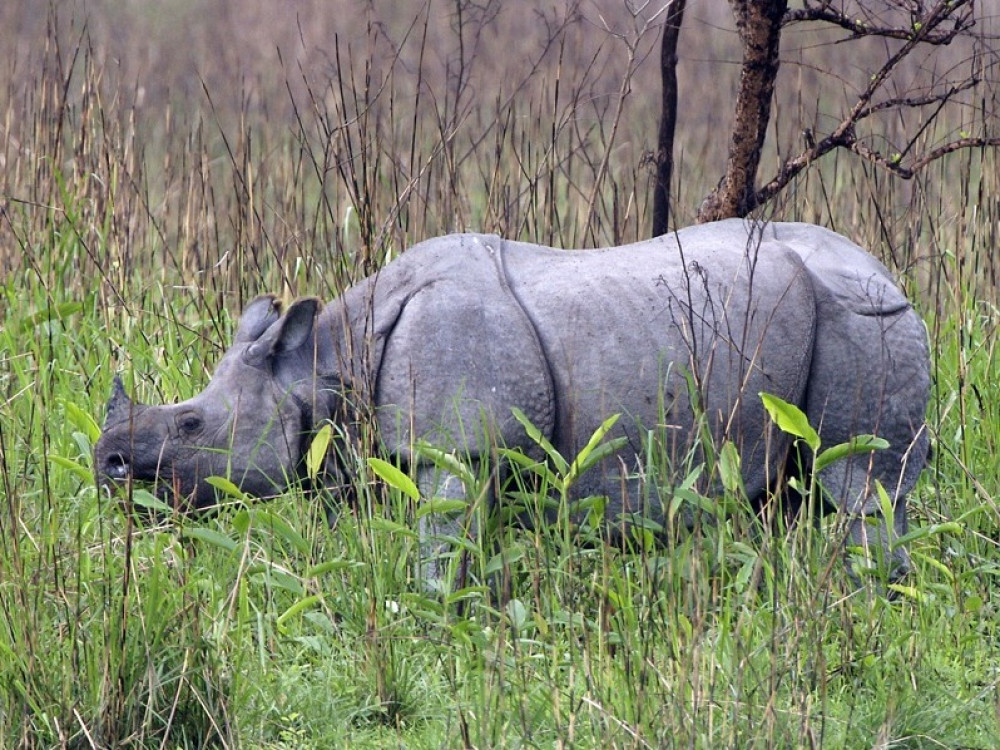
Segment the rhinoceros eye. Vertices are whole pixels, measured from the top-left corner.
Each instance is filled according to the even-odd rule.
[[[181,432],[187,435],[192,435],[200,431],[203,426],[203,420],[199,415],[192,413],[186,413],[180,415],[177,419],[177,425]]]

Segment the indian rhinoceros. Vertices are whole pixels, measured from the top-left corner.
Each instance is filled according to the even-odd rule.
[[[475,234],[449,235],[419,243],[324,307],[315,299],[300,299],[283,312],[273,296],[258,297],[245,308],[232,344],[204,391],[188,400],[163,407],[134,404],[117,381],[96,452],[97,472],[106,484],[149,479],[182,506],[202,508],[216,502],[208,477],[224,476],[254,496],[275,495],[304,473],[304,457],[313,435],[327,419],[344,426],[358,409],[370,410],[383,449],[417,477],[425,494],[456,493],[456,483],[419,461],[413,447],[418,440],[457,450],[471,461],[488,460],[498,446],[535,448],[512,411],[517,408],[564,457],[572,458],[610,414],[622,414],[608,438],[624,437],[621,446],[578,479],[574,496],[604,495],[609,523],[635,513],[663,522],[672,487],[648,485],[644,464],[648,437],[655,432],[681,456],[705,433],[694,428],[696,405],[716,441],[729,440],[737,447],[746,495],[758,506],[789,464],[790,438],[771,427],[759,394],[766,391],[802,408],[828,447],[865,432],[888,440],[888,449],[851,456],[821,471],[828,505],[847,514],[854,543],[883,545],[894,578],[909,569],[908,553],[890,541],[907,532],[906,494],[913,488],[929,453],[924,421],[929,394],[929,359],[925,327],[882,264],[851,241],[822,227],[798,223],[755,223],[737,219],[696,226],[629,246],[567,251]],[[882,516],[876,479],[894,503],[892,529]]]

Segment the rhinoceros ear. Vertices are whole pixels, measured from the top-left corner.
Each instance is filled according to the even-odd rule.
[[[247,359],[255,364],[262,364],[267,358],[296,350],[312,339],[315,320],[320,304],[316,298],[307,298],[294,302],[282,317],[265,331],[247,350]]]
[[[304,298],[293,303],[285,314],[281,321],[280,334],[272,349],[273,353],[281,353],[295,350],[312,339],[315,320],[320,307],[320,301],[315,298]]]
[[[280,315],[281,304],[274,295],[263,295],[256,298],[246,306],[240,319],[235,339],[239,343],[255,341],[279,319]]]

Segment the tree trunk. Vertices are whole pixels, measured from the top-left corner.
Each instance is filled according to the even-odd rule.
[[[755,186],[757,171],[769,121],[775,80],[778,72],[781,23],[787,7],[787,0],[730,0],[743,48],[743,61],[725,176],[719,186],[707,197],[700,210],[698,220],[702,222],[746,215],[756,207]]]
[[[660,60],[662,88],[661,111],[656,158],[656,181],[654,186],[652,236],[659,236],[669,231],[671,184],[673,165],[673,146],[677,114],[678,91],[676,70],[677,66],[677,46],[685,8],[686,0],[672,0],[666,18],[661,45],[661,56]]]

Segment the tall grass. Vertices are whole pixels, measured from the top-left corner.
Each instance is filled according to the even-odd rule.
[[[624,552],[584,527],[498,528],[496,540],[469,542],[475,585],[457,594],[465,608],[428,596],[411,576],[417,549],[413,501],[358,461],[355,482],[361,502],[328,528],[313,499],[294,492],[270,504],[232,508],[213,518],[142,523],[94,486],[89,454],[113,373],[122,371],[143,399],[168,402],[201,389],[243,303],[261,291],[332,296],[417,240],[468,228],[567,247],[621,243],[646,236],[651,173],[642,163],[656,133],[650,51],[657,37],[613,3],[529,15],[492,4],[420,5],[403,14],[372,5],[304,4],[287,17],[251,3],[237,18],[222,4],[165,3],[166,18],[132,6],[7,4],[4,9],[0,225],[0,361],[0,747],[662,746],[715,747],[992,746],[1000,730],[995,657],[1000,521],[995,460],[1000,427],[996,350],[1000,171],[995,153],[962,153],[939,163],[912,184],[901,184],[843,154],[817,165],[773,209],[775,217],[824,223],[869,246],[897,272],[927,318],[934,357],[933,462],[914,495],[913,592],[896,603],[855,594],[845,580],[835,546],[801,524],[759,540],[749,532],[737,498],[701,498],[692,476],[685,496],[719,509],[716,522],[659,546],[638,533]],[[687,91],[696,91],[679,151],[678,206],[681,223],[713,183],[725,139],[723,66],[706,82],[687,65]],[[689,48],[722,59],[726,33],[695,25]],[[983,101],[976,120],[946,126],[997,128],[996,99]],[[779,121],[819,106],[797,94],[779,102]]]

